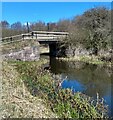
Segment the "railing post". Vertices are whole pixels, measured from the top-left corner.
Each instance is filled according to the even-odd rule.
[[[32,34],[32,38],[33,40],[34,33],[32,31],[31,36]]]
[[[24,35],[22,35],[22,39],[24,40]]]
[[[38,36],[37,35],[36,33],[36,40]]]
[[[10,41],[12,42],[12,37],[10,37]]]

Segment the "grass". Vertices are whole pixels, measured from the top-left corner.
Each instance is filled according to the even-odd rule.
[[[106,111],[107,113],[106,108],[102,102],[93,101],[93,99],[81,93],[77,92],[78,93],[73,93],[72,90],[68,89],[63,89],[59,86],[59,82],[57,80],[57,82],[51,77],[51,73],[48,71],[44,71],[40,65],[39,67],[39,63],[43,61],[41,60],[37,62],[11,62],[11,63],[16,69],[20,75],[21,79],[24,81],[25,85],[33,96],[37,96],[44,100],[48,108],[51,108],[52,111],[60,117],[58,118],[82,118],[86,119],[97,118],[104,118],[107,116]]]
[[[62,58],[58,58],[58,59],[66,61],[80,61],[85,62],[91,64],[104,65],[111,66],[112,62],[107,62],[99,60],[98,57],[94,56],[75,56],[77,57],[73,57],[67,58],[69,57]]]
[[[55,118],[58,116],[52,112],[49,108],[47,108],[45,101],[37,96],[38,97],[33,96],[29,91],[24,82],[21,76],[17,71],[15,68],[14,63],[13,65],[8,62],[5,62],[4,60],[2,67],[2,77],[3,75],[2,82],[2,104],[0,108],[1,117],[4,118]],[[37,66],[38,67],[47,62],[46,60],[42,60],[37,63],[36,62]],[[24,64],[21,62],[16,63],[17,64],[22,64],[20,65]],[[22,66],[22,70],[24,70],[24,66]],[[27,65],[29,65],[29,61],[28,64],[26,61]],[[29,85],[31,85],[30,82]],[[34,67],[33,65],[32,67]]]

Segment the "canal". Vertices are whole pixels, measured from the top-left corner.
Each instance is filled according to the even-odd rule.
[[[97,95],[98,92],[101,99],[103,98],[105,102],[106,105],[107,103],[109,110],[109,116],[113,115],[112,111],[113,111],[112,101],[113,99],[112,93],[113,93],[111,88],[113,88],[113,84],[112,79],[113,81],[113,77],[112,73],[111,68],[105,66],[90,64],[82,62],[72,62],[62,61],[54,58],[50,58],[50,64],[49,62],[50,69],[53,74],[61,76],[62,81],[63,79],[62,86],[63,89],[68,88],[72,89],[75,92],[79,91],[87,95],[96,99]]]

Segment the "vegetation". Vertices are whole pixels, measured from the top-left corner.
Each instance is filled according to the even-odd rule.
[[[37,97],[34,96],[30,94],[30,93],[25,85],[23,81],[23,79],[21,79],[19,74],[13,66],[5,61],[4,61],[2,66],[2,76],[3,74],[2,83],[2,104],[0,108],[1,117],[4,118],[38,118],[56,118],[57,116],[48,108],[47,107],[45,102],[37,96]],[[36,65],[39,66],[47,62],[46,60],[42,60]]]
[[[42,60],[37,61],[39,62],[33,62],[11,61],[7,63],[5,62],[3,65],[3,105],[1,108],[3,112],[3,117],[40,117],[37,113],[40,109],[41,104],[39,99],[43,100],[44,104],[48,109],[51,108],[51,110],[61,118],[82,118],[86,119],[90,118],[103,118],[107,117],[106,107],[103,103],[103,101],[100,101],[97,94],[97,100],[94,100],[91,98],[78,92],[74,93],[69,89],[61,89],[61,80],[57,81],[53,80],[49,71],[44,71],[41,66],[43,64],[48,61]],[[33,23],[28,27],[30,31],[36,30],[61,31],[66,31],[70,33],[69,37],[65,41],[62,45],[63,46],[71,47],[73,51],[73,56],[75,56],[74,50],[79,46],[84,49],[91,51],[91,56],[95,55],[93,60],[92,57],[87,57],[81,56],[78,60],[93,63],[101,64],[105,63],[101,61],[101,59],[105,59],[104,55],[99,61],[98,54],[100,50],[107,51],[111,50],[111,30],[110,25],[111,21],[110,14],[111,11],[103,7],[95,8],[85,11],[82,15],[74,17],[71,19],[66,19],[60,20],[56,23],[51,23],[45,24],[44,22],[40,21]],[[26,26],[21,24],[20,22],[16,22],[11,25],[6,21],[1,21],[2,27],[2,37],[5,37],[14,35],[28,32]],[[26,42],[25,40],[21,42],[17,42],[6,45],[3,45],[2,49],[3,53],[7,53],[11,50],[19,50],[27,46],[34,44],[34,41]],[[44,117],[57,117],[50,110],[50,114]],[[47,108],[44,112],[48,112]],[[42,116],[47,114],[42,112],[43,114]],[[109,53],[110,60],[111,62],[111,57]],[[7,67],[8,64],[11,67]],[[24,85],[25,89],[22,89]],[[109,52],[112,53],[112,50]],[[8,73],[12,72],[12,74]],[[45,107],[42,107],[42,109],[41,110]],[[29,103],[28,104],[23,103]],[[29,109],[23,109],[28,108]],[[52,116],[49,115],[52,114]],[[38,103],[37,101],[38,98]]]
[[[38,65],[41,61],[41,59],[38,63],[36,62],[11,62],[11,63],[17,70],[20,75],[20,77],[24,82],[26,86],[30,92],[33,96],[38,96],[45,101],[46,101],[46,107],[47,105],[49,109],[50,107],[54,113],[55,112],[60,118],[85,118],[83,119],[92,118],[104,118],[106,115],[106,107],[104,106],[102,100],[100,103],[98,98],[94,103],[92,99],[93,98],[91,98],[80,93],[74,93],[69,89],[61,89],[60,82],[61,82],[59,79],[59,82],[54,80],[53,79],[48,71],[43,71],[42,67],[39,67]]]
[[[47,23],[47,24],[41,21],[35,22],[32,23],[28,26],[30,31],[36,30],[47,31],[66,31],[70,33],[69,37],[65,41],[65,45],[69,47],[75,51],[76,47],[80,46],[80,47],[89,51],[90,51],[90,54],[97,55],[98,55],[99,51],[103,50],[104,51],[108,51],[112,52],[111,39],[111,10],[108,9],[104,7],[95,7],[97,8],[90,9],[83,13],[82,15],[76,16],[71,19],[62,19],[55,23]],[[11,25],[6,21],[1,21],[2,27],[2,37],[4,37],[18,34],[22,33],[26,33],[28,28],[24,25],[23,25],[19,22],[14,23]],[[73,52],[74,55],[72,56],[75,56],[75,53]]]
[[[79,61],[91,64],[100,65],[105,65],[109,67],[111,67],[112,63],[113,62],[107,61],[98,60],[101,58],[94,56],[77,56],[79,57],[76,56],[74,57],[65,57],[57,58],[57,59],[65,61],[70,61],[68,62],[75,61]]]
[[[90,49],[94,55],[97,55],[99,50],[102,49],[106,49],[111,48],[111,21],[110,10],[107,9],[103,7],[99,7],[101,8],[94,8],[89,10],[85,12],[84,13],[83,15],[75,17],[75,20],[73,20],[73,26],[76,26],[71,30],[72,36],[70,36],[71,38],[72,44],[78,45],[83,44],[81,45],[87,49]]]

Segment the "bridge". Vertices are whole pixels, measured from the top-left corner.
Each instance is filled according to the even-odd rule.
[[[12,36],[3,38],[1,40],[2,45],[5,45],[17,42],[17,41],[21,41],[19,42],[26,40],[32,40],[30,41],[34,40],[41,44],[48,44],[49,46],[50,57],[51,56],[58,56],[57,52],[60,48],[58,47],[59,45],[60,44],[68,37],[69,33],[67,32],[56,32],[40,31],[34,31],[24,34]],[[61,49],[60,52],[63,52],[64,50],[62,51]]]
[[[41,31],[32,31],[32,32],[24,34],[12,36],[3,38],[0,39],[2,42],[2,44],[7,44],[12,42],[21,41],[27,39],[34,39],[39,41],[37,42],[41,42],[39,43],[44,42],[46,44],[48,42],[57,42],[62,40],[66,38],[69,34],[68,32],[55,32]]]

